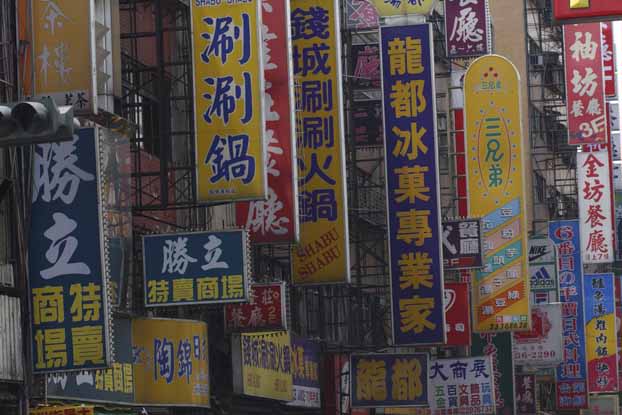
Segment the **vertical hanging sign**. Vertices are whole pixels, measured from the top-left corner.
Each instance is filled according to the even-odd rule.
[[[427,24],[381,27],[381,52],[386,146],[385,157],[388,209],[387,209],[392,302],[393,340],[395,345],[408,344],[445,343],[445,329],[443,276],[439,187],[438,166],[438,148],[436,144],[436,119],[433,69],[432,28]]]
[[[512,63],[505,58],[497,55],[489,55],[473,61],[468,70],[464,80],[469,214],[483,217],[484,268],[475,272],[473,283],[473,324],[475,332],[525,330],[530,328],[529,297],[529,286],[525,200],[520,97],[520,87],[517,70]]]
[[[603,57],[601,47],[601,30],[600,23],[567,25],[563,27],[564,39],[564,52],[568,123],[568,143],[572,145],[603,143],[607,142],[607,121],[605,109],[605,98],[603,80]]]
[[[263,0],[263,55],[265,86],[266,129],[264,138],[266,149],[266,165],[268,181],[268,195],[266,200],[259,200],[248,203],[239,203],[236,207],[237,225],[246,227],[252,241],[257,243],[272,242],[293,242],[298,240],[297,185],[294,167],[295,152],[294,101],[293,75],[291,61],[291,45],[289,33],[289,2],[281,0]]]
[[[445,0],[445,29],[448,57],[455,58],[484,55],[490,53],[490,23],[488,9],[488,0],[471,0],[466,2],[462,0]]]
[[[613,35],[613,22],[601,22],[601,33],[602,37],[601,50],[603,62],[603,71],[605,95],[608,97],[615,97],[616,93],[615,54]]]
[[[264,124],[264,90],[261,33],[262,23],[260,11],[261,0],[249,0],[244,2],[196,1],[191,2],[193,50],[195,137],[197,172],[197,200],[209,202],[266,199],[267,193],[267,178],[265,165]]]
[[[345,167],[345,144],[342,105],[342,85],[340,23],[339,7],[336,0],[291,0],[291,23],[293,47],[294,76],[296,84],[297,125],[297,153],[299,196],[299,212],[301,224],[301,240],[293,252],[293,281],[297,284],[317,284],[350,282]]]

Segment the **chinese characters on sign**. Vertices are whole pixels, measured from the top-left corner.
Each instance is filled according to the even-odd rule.
[[[536,375],[530,375],[522,374],[516,376],[515,382],[517,391],[516,402],[518,415],[529,415],[536,414],[537,410],[536,405]]]
[[[145,300],[145,306],[155,306],[189,304],[201,304],[235,302],[245,302],[247,298],[248,267],[246,231],[232,231],[184,233],[143,236],[143,257]]]
[[[607,142],[607,119],[605,109],[605,101],[603,79],[603,57],[601,47],[601,32],[600,23],[591,23],[589,24],[577,24],[564,26],[564,53],[567,99],[566,104],[568,116],[568,143],[572,145],[603,143]]]
[[[223,201],[265,199],[267,195],[267,179],[265,159],[264,128],[264,92],[261,29],[261,0],[251,0],[243,2],[191,2],[193,46],[194,86],[195,90],[194,109],[196,136],[197,198],[202,201]]]
[[[371,2],[375,7],[379,15],[383,17],[402,15],[411,15],[415,14],[422,15],[429,15],[434,9],[436,0],[372,0]]]
[[[586,342],[588,368],[589,392],[594,393],[618,393],[618,364],[614,286],[614,274],[591,274],[585,276],[584,286],[585,304]]]
[[[445,0],[445,24],[447,48],[448,57],[453,58],[484,55],[489,53],[490,49],[490,25],[488,7],[488,0]]]
[[[438,165],[438,149],[436,143],[436,120],[431,26],[427,24],[418,25],[381,27],[381,32],[384,114],[386,137],[385,150],[388,206],[388,229],[392,303],[393,334],[394,344],[407,344],[444,343],[445,337],[443,302],[443,268],[441,260],[441,234]]]
[[[478,357],[433,360],[429,362],[430,405],[433,415],[445,415],[461,413],[478,414],[495,414],[495,390],[491,356]]]
[[[376,29],[379,25],[379,17],[376,8],[369,2],[365,0],[346,0],[347,26],[350,29]]]
[[[468,283],[444,283],[444,298],[446,322],[446,331],[447,335],[446,344],[456,346],[466,346],[470,345],[471,341],[470,312],[469,289]]]
[[[380,53],[378,45],[353,45],[351,51],[351,66],[353,73],[353,88],[360,89],[380,89],[381,86]]]
[[[38,213],[32,217],[29,241],[29,280],[32,312],[33,360],[35,373],[102,368],[109,366],[109,354],[108,303],[102,244],[103,238],[101,219],[98,154],[98,132],[95,128],[79,129],[72,141],[37,145],[34,150],[32,211]]]
[[[615,395],[591,395],[590,398],[589,409],[585,409],[581,410],[580,415],[620,415],[620,411],[619,398],[617,394]]]
[[[555,248],[547,236],[542,237],[531,237],[529,240],[529,265],[530,283],[532,304],[550,303],[558,301],[558,293],[557,270],[555,260]]]
[[[354,138],[357,145],[364,146],[378,146],[383,145],[384,138],[383,134],[382,101],[354,101],[351,114]]]
[[[518,365],[526,365],[536,367],[555,367],[563,361],[562,303],[555,303],[553,304],[542,304],[532,307],[531,313],[532,325],[532,331],[513,333],[513,344],[512,346],[514,363]]]
[[[520,96],[520,87],[517,70],[511,62],[499,55],[490,55],[475,60],[468,69],[464,79],[465,102],[465,125],[469,212],[470,216],[482,216],[483,230],[484,268],[475,272],[472,287],[474,332],[483,332],[523,330],[530,328],[529,309],[529,294],[525,194],[524,185]]]
[[[616,97],[616,92],[615,55],[613,36],[613,23],[603,22],[601,25],[601,31],[602,39],[601,50],[603,62],[603,71],[605,95],[608,97]]]
[[[350,363],[350,378],[352,407],[373,407],[428,406],[428,384],[427,380],[428,364],[427,354],[421,353],[414,354],[380,354],[352,355]]]
[[[95,414],[93,406],[89,406],[81,405],[77,406],[50,406],[38,408],[30,409],[29,412],[32,415],[93,415]]]
[[[505,333],[473,334],[472,340],[471,355],[478,356],[489,356],[492,361],[492,365],[494,396],[494,401],[498,414],[510,414],[514,412],[514,402],[515,398],[514,383],[514,373],[512,355],[510,352],[512,342],[511,333]]]
[[[444,269],[465,269],[483,267],[481,231],[481,221],[478,219],[464,219],[460,220],[443,221],[442,239],[443,245],[443,257]]]
[[[249,299],[248,303],[232,304],[225,305],[225,329],[232,331],[259,330],[261,329],[276,330],[282,330],[287,328],[286,307],[286,298],[285,283],[273,283],[271,284],[255,284],[251,285]]]
[[[291,5],[291,14],[294,72],[296,83],[297,129],[299,204],[299,213],[301,224],[301,241],[293,251],[293,281],[297,284],[342,283],[350,280],[345,169],[345,146],[343,128],[340,22],[339,8],[335,0],[292,0]]]
[[[320,391],[320,374],[319,370],[320,360],[320,345],[312,341],[297,337],[292,338],[292,364],[293,386],[293,400],[287,405],[303,407],[321,408]]]

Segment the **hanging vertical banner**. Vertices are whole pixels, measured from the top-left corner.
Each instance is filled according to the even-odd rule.
[[[582,259],[585,264],[610,263],[614,261],[613,242],[613,223],[611,207],[610,164],[608,151],[596,151],[590,152],[584,151],[577,154],[577,175],[579,191],[579,216],[580,222]]]
[[[434,79],[433,75],[434,65],[431,24],[420,24],[408,26],[391,26],[381,27],[381,51],[386,149],[385,154],[387,198],[387,211],[392,302],[393,340],[395,345],[445,343],[443,292],[442,238],[438,162],[438,148],[436,144],[436,119]]]
[[[567,25],[563,27],[564,39],[564,52],[568,123],[568,143],[572,145],[603,143],[607,142],[607,125],[603,79],[603,58],[601,48],[601,34],[600,23]]]
[[[286,287],[285,282],[262,284],[252,284],[250,290],[249,301],[244,303],[236,304],[226,304],[224,313],[225,315],[225,328],[229,331],[242,331],[249,330],[253,331],[264,330],[287,330]]]
[[[383,128],[382,105],[382,101],[355,101],[353,105],[351,114],[354,138],[357,146],[378,146],[383,145]]]
[[[353,81],[352,79],[353,88],[358,89],[381,89],[380,49],[378,45],[368,45],[352,45],[351,52],[350,65],[352,69]]]
[[[77,2],[73,0],[57,0],[53,1],[32,1],[32,43],[34,73],[33,96],[51,96],[58,105],[72,105],[77,113],[97,113],[97,91],[95,43],[94,0],[85,0]]]
[[[479,268],[483,266],[482,237],[481,221],[478,219],[459,219],[455,220],[445,220],[442,224],[443,262],[445,270],[450,269],[462,269]]]
[[[444,298],[446,321],[446,331],[447,335],[446,344],[456,346],[470,346],[471,340],[470,313],[469,288],[467,283],[445,283],[444,292]]]
[[[29,242],[29,280],[31,304],[34,373],[103,368],[110,366],[110,341],[108,316],[107,281],[104,265],[104,239],[102,217],[99,160],[99,131],[94,128],[79,129],[72,141],[36,145],[34,149],[34,176],[31,210],[37,214],[32,215]]]
[[[267,174],[265,165],[264,120],[264,86],[261,32],[262,27],[261,12],[261,0],[251,0],[243,2],[191,1],[193,53],[195,138],[197,173],[197,200],[207,202],[267,199]]]
[[[293,387],[293,400],[286,405],[311,408],[321,408],[320,373],[319,369],[320,363],[320,344],[300,337],[294,337],[292,340],[292,365]]]
[[[429,15],[434,9],[436,0],[426,0],[404,1],[378,0],[373,0],[370,2],[374,5],[378,12],[379,16],[384,17],[402,15]]]
[[[536,402],[536,376],[531,374],[516,375],[515,385],[516,383],[517,394],[516,398],[517,402],[517,415],[532,415],[537,413]]]
[[[301,240],[292,253],[293,281],[297,284],[345,283],[350,281],[345,161],[345,140],[343,120],[340,21],[339,7],[337,0],[291,0],[291,22],[293,49],[294,73],[296,85],[297,129],[299,204],[299,212],[301,224]]]
[[[579,224],[577,220],[549,221],[549,237],[555,245],[558,266],[560,300],[562,305],[563,336],[564,340],[563,363],[556,368],[557,398],[557,406],[558,410],[582,409],[587,408],[588,402],[585,337],[583,290],[583,267],[581,251]]]
[[[613,23],[609,22],[601,22],[601,32],[602,38],[601,51],[603,59],[603,71],[605,95],[608,97],[616,97],[616,85],[615,62],[615,53],[613,37]]]
[[[562,303],[554,303],[552,304],[542,304],[532,307],[531,313],[532,325],[531,331],[525,332],[513,333],[513,357],[515,365],[525,365],[535,367],[557,367],[563,360],[563,338],[562,315]]]
[[[584,286],[585,304],[586,342],[588,365],[589,393],[618,393],[618,364],[615,311],[614,280],[613,274],[590,274],[585,276]]]
[[[445,0],[445,29],[447,53],[449,58],[456,58],[485,55],[490,53],[491,36],[490,24],[490,20],[488,8],[488,0],[471,0],[466,2],[462,0]]]
[[[530,284],[532,304],[549,303],[558,301],[558,287],[555,248],[547,236],[534,236],[529,239],[529,264]]]
[[[616,260],[622,260],[622,191],[615,191],[614,200],[615,224],[616,252]]]
[[[268,182],[267,199],[236,204],[236,218],[238,226],[245,227],[249,233],[252,241],[258,243],[283,242],[294,242],[298,240],[297,185],[294,166],[295,154],[295,125],[293,77],[291,62],[291,44],[289,32],[289,2],[280,0],[262,0],[263,44],[263,58],[265,86],[265,114],[266,130],[264,136],[266,151],[266,166]]]
[[[468,69],[464,79],[468,189],[469,215],[483,217],[484,241],[484,268],[475,272],[472,286],[473,320],[474,332],[525,330],[530,328],[528,267],[524,171],[519,80],[517,71],[513,64],[505,58],[497,55],[489,55],[475,60]]]
[[[369,2],[365,0],[346,0],[347,24],[348,29],[360,30],[363,29],[377,29],[379,25],[379,19],[378,12],[374,6]]]

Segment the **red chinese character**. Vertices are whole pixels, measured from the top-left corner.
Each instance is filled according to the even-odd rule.
[[[595,154],[590,154],[586,159],[586,160],[582,166],[582,167],[586,167],[587,165],[587,172],[586,177],[591,178],[598,177],[600,176],[596,174],[596,170],[598,167],[602,167],[605,165],[597,159],[594,155]]]
[[[588,239],[588,243],[587,247],[588,251],[592,252],[596,252],[607,253],[608,247],[605,241],[602,230],[596,230],[591,232]]]
[[[585,200],[592,200],[596,202],[600,201],[603,195],[602,189],[604,188],[604,185],[600,183],[599,179],[595,179],[593,184],[588,181],[585,182],[583,189],[583,195]]]
[[[607,219],[602,213],[602,207],[599,205],[590,205],[588,208],[588,215],[587,219],[584,223],[589,223],[592,228],[599,226],[603,226],[602,220]]]

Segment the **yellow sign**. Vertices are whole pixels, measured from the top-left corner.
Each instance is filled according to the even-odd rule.
[[[261,0],[236,1],[197,0],[191,2],[193,42],[195,127],[196,131],[197,196],[200,201],[216,202],[221,201],[265,199],[267,194],[267,178],[264,160],[264,96],[260,10]]]
[[[299,205],[301,228],[299,245],[293,250],[293,279],[296,284],[312,284],[341,283],[349,281],[349,263],[345,169],[345,150],[342,105],[342,89],[339,17],[338,7],[335,0],[291,0],[292,16],[293,67],[296,86],[298,155]]]
[[[132,319],[132,344],[135,355],[134,373],[135,401],[142,404],[149,405],[184,406],[209,407],[210,391],[208,357],[208,328],[206,323],[198,321],[173,319]]]
[[[97,113],[95,54],[91,47],[94,43],[94,34],[91,30],[91,16],[94,9],[92,0],[67,0],[41,1],[32,1],[33,27],[32,31],[33,43],[34,83],[33,96],[50,96],[60,105],[73,105],[76,112]]]
[[[570,0],[570,7],[571,9],[584,8],[589,8],[590,6],[590,0]]]
[[[430,15],[434,8],[436,0],[419,0],[415,1],[409,0],[372,0],[373,5],[375,6],[378,12],[379,16],[384,17],[402,15]]]
[[[291,342],[289,332],[281,331],[282,332],[249,333],[240,335],[241,343],[241,353],[242,381],[243,393],[247,395],[285,401],[290,401],[293,395],[292,360]]]
[[[520,85],[517,70],[508,59],[496,55],[488,55],[475,60],[468,69],[464,81],[465,105],[465,132],[467,143],[467,163],[469,215],[483,217],[485,255],[484,268],[475,272],[473,283],[474,332],[521,331],[530,329],[531,325],[529,306],[529,280],[527,250],[527,232],[524,173],[520,97]]]
[[[29,413],[32,415],[94,415],[94,406],[76,405],[71,406],[56,406],[42,407],[30,409]]]

